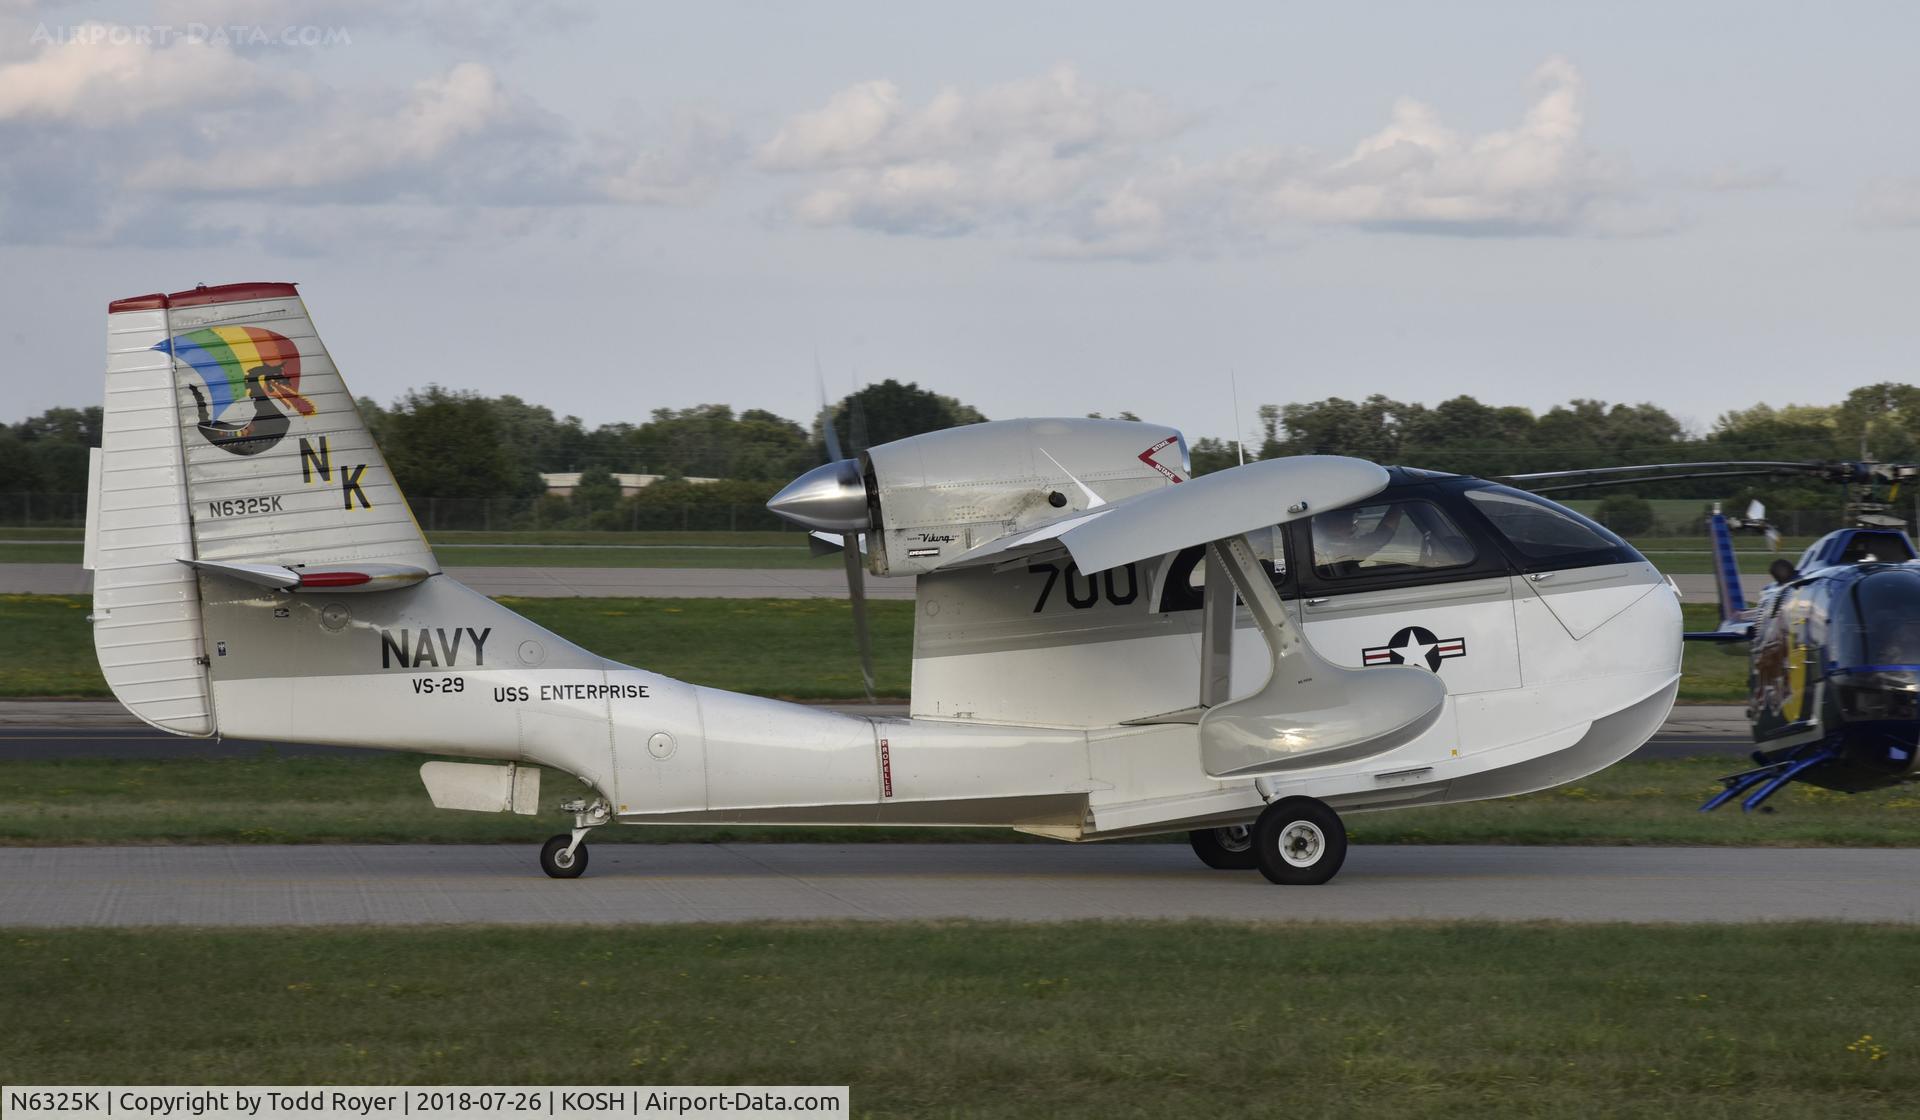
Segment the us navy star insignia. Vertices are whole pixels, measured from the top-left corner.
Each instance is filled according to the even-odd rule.
[[[1436,674],[1445,659],[1466,656],[1466,646],[1464,637],[1441,639],[1425,627],[1407,626],[1397,631],[1385,645],[1363,648],[1363,666],[1421,664]]]

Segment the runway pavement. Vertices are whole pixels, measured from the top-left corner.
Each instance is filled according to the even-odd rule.
[[[488,596],[561,597],[768,598],[845,598],[845,576],[837,570],[771,569],[502,567],[448,567],[447,574]],[[0,593],[85,594],[90,592],[90,576],[76,564],[0,564]],[[869,576],[866,582],[869,598],[911,600],[914,596],[913,578]],[[1712,602],[1717,598],[1712,575],[1679,575],[1674,577],[1686,602]],[[1750,601],[1767,582],[1765,576],[1743,576]]]
[[[532,846],[398,846],[31,848],[0,849],[0,926],[600,924],[836,919],[899,921],[965,918],[1034,921],[1085,919],[1205,918],[1254,921],[1497,920],[1704,922],[1807,920],[1920,923],[1920,851],[1880,849],[1577,848],[1361,846],[1353,849],[1340,876],[1327,887],[1273,888],[1254,872],[1210,872],[1182,845],[607,845],[593,847],[585,878],[553,881],[540,874]]]
[[[248,757],[267,749],[291,755],[349,755],[379,753],[366,750],[239,739],[199,740],[167,735],[140,723],[115,701],[0,701],[0,759],[122,758],[126,759]],[[1655,738],[1636,752],[1635,758],[1669,758],[1708,755],[1745,756],[1752,748],[1742,710],[1727,706],[1678,706]],[[833,706],[837,711],[891,718],[905,716],[907,707],[899,704]]]

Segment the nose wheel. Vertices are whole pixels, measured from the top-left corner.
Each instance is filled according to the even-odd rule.
[[[1343,823],[1333,809],[1316,799],[1292,796],[1269,804],[1252,827],[1253,854],[1257,867],[1270,882],[1280,885],[1317,885],[1327,883],[1339,871],[1347,851],[1347,838]]]
[[[571,833],[555,835],[545,842],[540,854],[540,863],[543,870],[549,877],[559,879],[571,879],[581,877],[588,864],[589,852],[584,842],[576,842],[576,837]]]
[[[611,820],[611,807],[603,797],[590,803],[584,800],[565,801],[559,808],[575,815],[575,824],[570,833],[555,835],[545,842],[540,852],[540,863],[545,875],[557,879],[579,878],[587,868],[589,855],[584,840],[590,830]]]

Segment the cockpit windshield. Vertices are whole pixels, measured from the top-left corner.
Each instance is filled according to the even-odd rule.
[[[1533,494],[1496,484],[1466,491],[1466,497],[1505,539],[1526,567],[1536,570],[1631,562],[1642,558],[1624,541],[1600,525],[1564,507]]]
[[[1834,652],[1843,664],[1855,667],[1920,665],[1920,570],[1892,569],[1867,575],[1852,586],[1852,598],[1857,617],[1842,629],[1851,639]]]

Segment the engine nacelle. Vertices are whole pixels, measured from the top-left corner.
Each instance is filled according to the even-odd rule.
[[[868,569],[878,576],[926,573],[970,549],[1090,507],[1185,481],[1190,476],[1186,442],[1176,429],[1142,422],[1088,419],[1019,419],[982,423],[927,433],[872,447],[857,458],[824,465],[796,480],[768,503],[771,510],[808,528],[837,533],[867,532]]]

